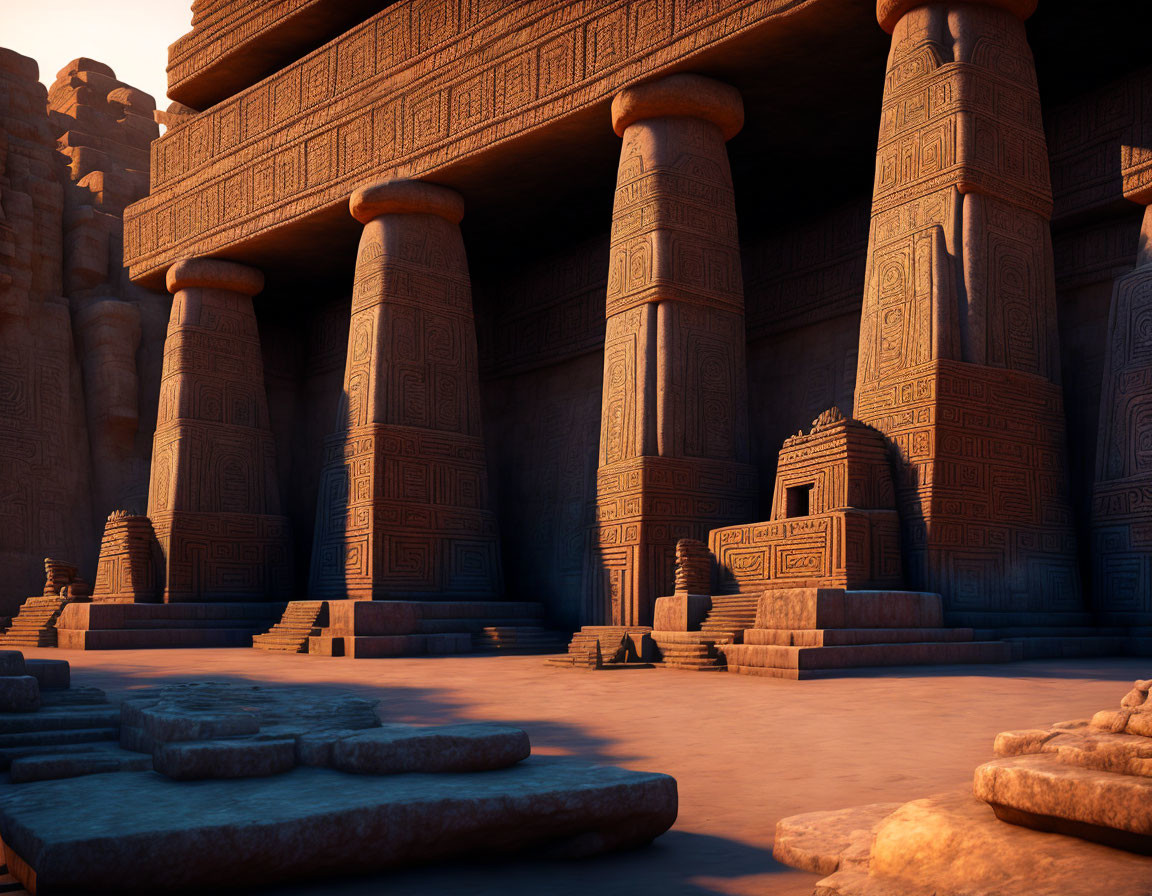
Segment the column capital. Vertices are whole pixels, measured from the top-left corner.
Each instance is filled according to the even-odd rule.
[[[369,184],[360,188],[353,193],[349,202],[349,208],[353,217],[363,225],[385,214],[432,214],[443,218],[457,225],[464,217],[464,201],[462,196],[451,188],[413,179],[390,179]]]
[[[637,121],[648,118],[673,117],[685,117],[702,119],[718,125],[726,142],[740,131],[744,122],[743,102],[739,91],[727,84],[697,74],[681,73],[625,89],[616,95],[611,106],[613,127],[616,134],[622,137],[627,127]]]
[[[173,294],[182,289],[196,287],[229,290],[249,296],[257,295],[264,287],[265,278],[261,270],[242,264],[213,258],[186,258],[175,263],[167,272],[166,283],[168,291]]]
[[[880,25],[887,33],[891,34],[902,17],[913,8],[930,5],[953,5],[945,0],[939,0],[934,4],[924,0],[877,0],[877,19]],[[998,7],[1011,13],[1023,21],[1034,13],[1038,4],[1038,0],[964,0],[977,5]]]

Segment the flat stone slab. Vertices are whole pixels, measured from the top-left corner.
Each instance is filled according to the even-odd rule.
[[[476,774],[355,776],[327,769],[299,768],[280,776],[224,781],[174,782],[153,773],[118,773],[25,784],[0,791],[0,835],[8,851],[9,870],[27,887],[44,896],[79,890],[159,892],[167,889],[265,885],[311,877],[373,872],[398,866],[466,856],[494,856],[524,852],[572,857],[645,844],[669,829],[677,815],[676,781],[667,775],[596,766],[550,757],[534,758],[507,769]],[[99,811],[76,811],[77,806],[99,807]]]
[[[389,725],[339,739],[331,747],[331,766],[341,771],[363,774],[389,774],[409,772],[478,772],[509,767],[528,758],[531,751],[529,737],[525,731],[513,727],[482,723],[468,723],[427,727]]]
[[[161,743],[219,739],[259,734],[292,737],[316,730],[348,729],[361,730],[380,725],[375,709],[376,701],[345,693],[333,693],[322,688],[245,686],[221,682],[195,682],[161,687],[132,695],[122,705],[121,745],[126,749],[149,753]]]
[[[280,774],[291,770],[296,764],[296,739],[291,737],[257,737],[225,740],[164,743],[155,748],[152,758],[153,767],[157,772],[176,780],[195,780],[257,777]]]
[[[974,794],[992,806],[1000,818],[1014,824],[1086,838],[1121,848],[1152,854],[1152,778],[1112,772],[1066,764],[1060,755],[1047,753],[996,759],[977,768],[974,779]]]
[[[1076,896],[1147,896],[1152,878],[1152,859],[1071,837],[1041,832],[1000,822],[988,806],[964,790],[904,804],[878,823],[868,861],[850,864],[816,884],[816,892],[824,896]]]
[[[24,659],[24,665],[25,673],[35,678],[38,682],[41,690],[67,690],[70,686],[70,666],[68,662],[63,660],[39,659]]]
[[[122,771],[145,771],[152,768],[152,758],[136,753],[119,750],[93,748],[90,752],[70,753],[57,753],[25,757],[13,760],[9,772],[12,784],[16,784]]]

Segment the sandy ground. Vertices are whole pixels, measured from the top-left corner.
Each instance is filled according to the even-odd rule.
[[[29,650],[26,655],[69,659],[75,684],[103,687],[110,695],[163,680],[225,680],[319,685],[376,697],[383,720],[422,723],[461,720],[496,720],[526,728],[537,754],[572,755],[607,764],[668,773],[678,780],[681,812],[674,828],[647,849],[579,862],[532,862],[444,866],[366,879],[305,883],[275,892],[299,894],[597,894],[769,894],[809,896],[818,877],[777,864],[770,855],[775,821],[792,814],[884,801],[908,800],[970,785],[975,766],[990,757],[993,738],[1000,730],[1041,726],[1116,705],[1135,679],[1152,676],[1150,660],[1078,660],[872,672],[849,678],[799,682],[664,669],[597,672],[546,666],[541,657],[493,656],[361,660],[224,650],[96,651]]]

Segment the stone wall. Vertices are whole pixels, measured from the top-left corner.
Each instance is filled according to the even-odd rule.
[[[122,266],[122,209],[147,192],[147,145],[156,135],[151,98],[115,80],[112,70],[91,60],[79,59],[62,69],[49,95],[39,80],[35,61],[0,48],[0,454],[0,559],[5,575],[0,590],[0,614],[12,613],[23,599],[41,590],[45,554],[76,562],[91,577],[103,519],[114,508],[142,500],[146,492],[150,436],[154,425],[160,348],[167,312],[164,300],[130,283]]]

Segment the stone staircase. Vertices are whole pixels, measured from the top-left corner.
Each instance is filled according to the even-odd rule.
[[[472,634],[474,651],[480,653],[558,654],[564,652],[565,644],[560,634],[542,627],[519,625],[511,626],[487,626]]]
[[[711,596],[712,607],[701,625],[701,631],[722,638],[729,636],[727,640],[733,643],[742,643],[744,631],[755,627],[757,608],[760,592]]]
[[[63,608],[71,601],[71,597],[54,594],[30,597],[22,605],[8,630],[0,638],[0,647],[7,649],[16,649],[28,647],[57,647],[57,636],[56,623]]]
[[[320,634],[323,626],[327,625],[328,610],[326,601],[291,601],[279,621],[267,632],[252,637],[252,646],[258,649],[289,653],[308,653],[309,637]]]
[[[727,666],[722,646],[733,643],[733,636],[726,631],[722,632],[691,631],[693,632],[661,632],[654,636],[657,651],[660,656],[662,666],[697,671],[723,671]]]
[[[624,638],[629,635],[639,652],[645,637],[651,632],[651,628],[646,626],[583,626],[570,640],[566,655],[551,657],[547,662],[551,665],[574,666],[593,666],[598,643],[603,662],[610,665]],[[643,664],[646,658],[638,653],[636,666]]]

